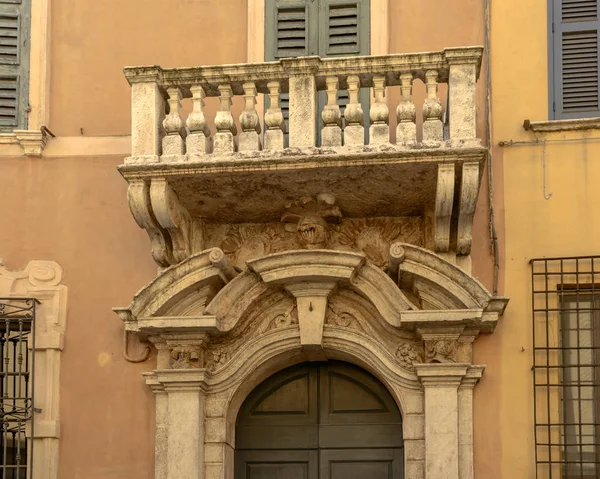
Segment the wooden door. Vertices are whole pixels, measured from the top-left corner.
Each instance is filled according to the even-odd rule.
[[[303,364],[283,371],[271,377],[250,394],[240,410],[236,427],[235,479],[359,479],[401,479],[403,460],[401,415],[391,395],[379,381],[365,371],[345,363],[332,362]]]

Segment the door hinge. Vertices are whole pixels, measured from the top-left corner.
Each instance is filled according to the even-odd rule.
[[[555,25],[553,21],[552,26],[552,33],[556,32],[555,31]]]
[[[553,101],[553,112],[557,111],[556,110],[555,105],[555,101]]]

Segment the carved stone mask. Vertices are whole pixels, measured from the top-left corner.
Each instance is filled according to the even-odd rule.
[[[313,249],[325,248],[328,242],[329,236],[328,226],[326,222],[322,217],[316,215],[302,216],[298,222],[297,229],[300,238],[300,242],[304,248]]]

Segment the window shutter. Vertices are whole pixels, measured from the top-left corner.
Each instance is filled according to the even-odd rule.
[[[9,130],[27,127],[28,88],[29,46],[29,34],[30,12],[29,0],[0,0],[0,128]]]
[[[320,23],[320,56],[337,56],[368,55],[370,51],[369,45],[370,9],[369,0],[321,0]]]
[[[266,0],[265,29],[265,59],[269,61],[289,57],[295,57],[307,55],[319,55],[323,57],[339,56],[368,55],[370,51],[369,31],[370,27],[370,0]],[[362,89],[360,97],[365,115],[365,130],[368,134],[368,119],[369,93],[368,89]],[[289,98],[287,94],[282,94],[280,104],[287,125],[289,115]],[[339,90],[338,99],[342,112],[349,99],[347,91]],[[325,103],[325,93],[319,92],[319,108],[321,111]]]
[[[559,119],[577,118],[598,116],[600,112],[599,93],[599,34],[598,0],[554,0],[553,9],[553,51],[551,57],[551,66],[554,118]]]
[[[266,0],[266,11],[265,54],[267,62],[284,58],[312,55],[317,54],[318,45],[316,39],[317,26],[316,21],[317,10],[314,0]]]

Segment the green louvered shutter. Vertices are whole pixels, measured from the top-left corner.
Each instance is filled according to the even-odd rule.
[[[370,0],[321,0],[319,4],[319,56],[324,57],[370,55]],[[369,88],[362,88],[360,94],[360,102],[364,111],[365,143],[368,143],[369,101]],[[345,108],[349,101],[347,90],[339,90],[338,95],[338,100],[343,116]],[[322,91],[319,96],[320,110],[326,103],[326,94]],[[320,124],[319,129],[323,126],[319,117]]]
[[[286,58],[313,55],[318,55],[318,6],[315,0],[267,0],[265,4],[266,8],[265,23],[265,61],[271,61]],[[289,94],[281,94],[280,105],[287,127],[289,118]],[[287,146],[289,138],[286,132],[285,140]]]
[[[30,18],[30,0],[0,0],[0,130],[27,129],[28,88],[29,78],[29,40]]]
[[[598,0],[552,0],[552,52],[550,56],[551,68],[551,110],[554,119],[564,119],[600,116],[599,73],[599,31]]]
[[[370,20],[370,0],[266,0],[265,60],[270,61],[285,58],[312,55],[319,55],[323,57],[365,55],[370,54],[370,40],[369,36]],[[368,134],[368,116],[369,94],[368,89],[363,89],[360,96],[365,114],[365,130]],[[281,107],[287,124],[289,115],[288,95],[282,95]],[[349,99],[346,90],[340,90],[338,99],[342,112]],[[320,110],[324,106],[326,95],[323,91],[319,95]]]

